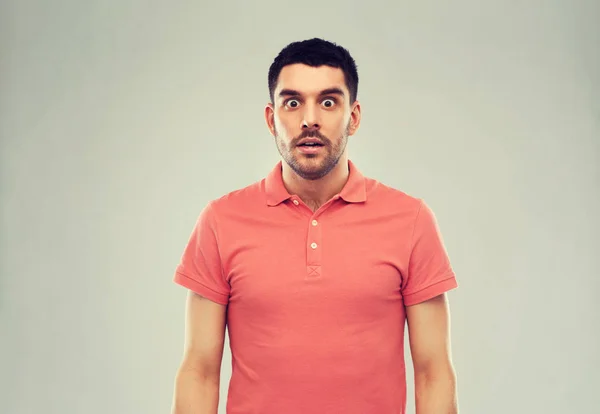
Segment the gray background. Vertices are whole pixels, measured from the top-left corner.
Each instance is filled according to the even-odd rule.
[[[16,0],[0,3],[0,202],[0,413],[165,413],[170,411],[174,376],[182,354],[185,290],[172,283],[172,274],[200,209],[211,199],[261,179],[280,158],[262,117],[267,95],[266,74],[273,57],[289,42],[319,36],[348,47],[359,65],[363,125],[349,143],[349,155],[363,173],[427,201],[436,213],[461,287],[450,294],[453,322],[453,354],[458,376],[461,413],[600,413],[600,335],[599,274],[600,38],[598,1],[572,1],[400,2],[342,1],[285,3],[124,1]],[[226,345],[221,407],[230,373],[230,355]]]

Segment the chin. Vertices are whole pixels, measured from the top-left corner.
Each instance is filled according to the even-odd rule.
[[[313,160],[301,160],[296,163],[296,168],[294,168],[295,172],[301,177],[305,179],[312,180],[316,180],[321,178],[328,174],[331,169],[323,161],[311,162]]]

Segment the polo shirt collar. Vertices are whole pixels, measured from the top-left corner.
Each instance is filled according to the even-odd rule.
[[[267,203],[270,206],[275,206],[288,199],[293,196],[287,190],[284,185],[282,175],[282,161],[279,161],[267,176],[265,180],[265,188]],[[365,178],[352,161],[348,160],[349,174],[348,180],[339,195],[343,199],[348,202],[355,203],[366,201],[366,189]]]

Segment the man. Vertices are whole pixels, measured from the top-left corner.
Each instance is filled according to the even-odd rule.
[[[458,286],[433,214],[424,202],[362,175],[347,155],[346,141],[358,130],[362,113],[357,97],[358,77],[355,62],[346,49],[318,38],[290,44],[280,52],[269,69],[270,102],[265,109],[266,122],[282,158],[264,180],[209,202],[200,215],[173,279],[190,290],[187,305],[184,359],[176,377],[173,410],[175,414],[217,413],[221,362],[227,324],[233,361],[226,407],[229,414],[396,414],[405,412],[406,394],[404,355],[404,327],[407,322],[414,373],[417,414],[451,414],[457,412],[455,375],[451,360],[448,305],[445,292]]]

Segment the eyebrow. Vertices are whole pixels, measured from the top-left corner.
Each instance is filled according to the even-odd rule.
[[[339,95],[343,97],[345,95],[342,89],[335,87],[331,88],[329,88],[321,91],[318,96],[329,95]],[[294,96],[299,96],[303,95],[299,92],[291,89],[282,89],[279,93],[279,97]]]

